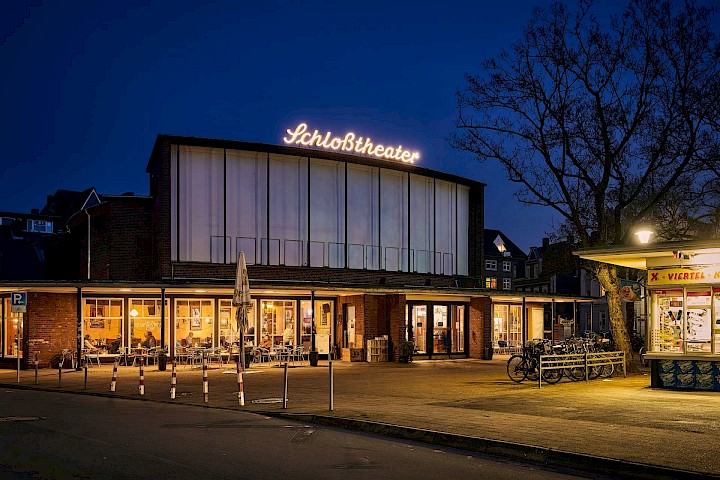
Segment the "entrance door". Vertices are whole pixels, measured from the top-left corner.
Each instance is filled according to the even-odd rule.
[[[428,326],[427,305],[413,305],[411,315],[411,330],[412,334],[410,340],[414,342],[415,346],[415,353],[420,354],[424,354],[428,353],[426,340]]]
[[[439,304],[425,303],[423,304],[409,304],[410,319],[409,317],[408,339],[415,343],[415,354],[424,355],[458,353],[465,352],[466,310],[465,305],[449,304]]]
[[[451,326],[449,325],[448,306],[446,305],[433,305],[433,319],[432,342],[433,348],[432,353],[449,353],[452,349],[451,341],[452,337]]]

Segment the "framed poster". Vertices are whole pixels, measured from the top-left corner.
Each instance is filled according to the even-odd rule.
[[[198,317],[192,317],[190,321],[190,330],[201,330],[202,326],[201,325],[201,319]]]
[[[97,328],[101,329],[105,327],[105,323],[103,319],[92,319],[94,320],[90,320],[89,327],[92,328]]]
[[[221,308],[220,311],[220,328],[223,329],[227,329],[229,326],[229,321],[231,314],[231,310],[228,308]]]

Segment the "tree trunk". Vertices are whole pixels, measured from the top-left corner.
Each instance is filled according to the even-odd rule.
[[[620,294],[621,284],[617,274],[617,267],[614,265],[599,263],[597,271],[597,277],[600,284],[605,290],[605,295],[608,307],[611,329],[616,349],[625,352],[625,368],[628,373],[634,371],[632,346],[624,316]]]

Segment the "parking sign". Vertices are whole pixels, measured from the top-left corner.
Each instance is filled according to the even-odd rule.
[[[27,292],[11,292],[11,312],[16,313],[25,313],[27,306]]]

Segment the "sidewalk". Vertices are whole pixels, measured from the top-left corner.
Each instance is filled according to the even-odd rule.
[[[19,385],[14,370],[0,370],[0,384],[4,387],[34,388],[252,411],[269,415],[289,415],[297,419],[362,430],[562,466],[567,465],[645,478],[693,476],[692,472],[720,477],[720,394],[713,392],[691,392],[650,389],[649,373],[574,383],[565,379],[555,385],[510,382],[505,372],[505,357],[490,361],[474,360],[422,361],[409,364],[333,362],[334,411],[329,411],[329,363],[321,361],[319,367],[289,366],[287,410],[282,407],[284,368],[277,366],[254,366],[244,375],[245,407],[239,407],[237,378],[234,365],[211,368],[208,372],[209,391],[208,402],[204,401],[201,369],[178,366],[176,399],[170,400],[171,371],[159,372],[155,366],[145,367],[145,396],[138,395],[139,367],[119,367],[115,393],[110,392],[112,366],[88,367],[86,390],[84,371],[63,370],[62,387],[58,387],[58,370],[41,369],[36,387],[34,370],[22,371]]]

